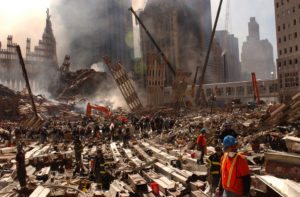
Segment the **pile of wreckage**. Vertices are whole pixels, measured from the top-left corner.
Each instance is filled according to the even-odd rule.
[[[107,75],[105,72],[97,72],[92,69],[81,69],[83,70],[78,70],[74,72],[68,71],[70,72],[64,72],[59,74],[58,80],[50,85],[49,90],[51,94],[56,100],[69,101],[73,101],[79,98],[83,98],[95,95],[100,87],[105,91],[106,85],[110,83],[106,83]]]
[[[85,173],[77,176],[73,176],[74,162],[74,147],[70,139],[58,144],[50,143],[44,145],[30,140],[25,141],[26,159],[29,191],[27,195],[32,197],[61,196],[158,196],[153,183],[157,184],[159,196],[199,196],[208,197],[210,191],[208,174],[206,165],[197,165],[197,159],[191,157],[195,151],[193,146],[195,139],[199,133],[198,127],[205,127],[209,131],[208,140],[208,156],[214,153],[214,146],[218,144],[218,135],[226,120],[232,121],[232,126],[239,134],[240,151],[244,152],[249,164],[252,179],[251,196],[282,196],[295,197],[300,195],[300,138],[296,125],[276,126],[265,130],[266,119],[264,118],[268,112],[268,105],[248,113],[243,113],[236,111],[229,113],[222,112],[211,114],[205,111],[200,112],[194,111],[177,113],[175,125],[171,131],[164,130],[160,135],[150,130],[148,134],[149,138],[131,139],[128,146],[123,146],[122,142],[104,141],[97,139],[82,140],[84,146],[83,155],[83,166]],[[17,196],[19,185],[15,180],[16,176],[15,158],[16,147],[0,147],[0,167],[1,171],[0,186],[0,196]],[[103,191],[96,190],[96,184],[90,180],[89,174],[91,170],[90,163],[98,147],[102,149],[105,159],[109,164],[109,181],[103,185]],[[105,119],[99,119],[99,124],[104,124]],[[172,115],[164,116],[168,119]]]
[[[17,92],[10,89],[4,86],[0,85],[0,120],[21,121],[29,118],[33,114],[32,107],[29,95],[26,93],[26,89],[22,92]],[[64,117],[71,120],[77,119],[81,119],[81,116],[73,111],[75,106],[71,104],[60,103],[55,101],[51,101],[47,99],[41,95],[33,96],[36,105],[37,111],[40,115],[46,118],[53,117]]]

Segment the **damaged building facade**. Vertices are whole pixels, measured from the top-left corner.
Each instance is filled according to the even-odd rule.
[[[31,42],[30,38],[27,38],[26,45],[26,54],[24,59],[30,80],[31,85],[35,91],[47,88],[45,77],[49,79],[54,75],[58,67],[57,57],[56,52],[56,43],[55,38],[53,34],[51,21],[50,19],[49,10],[47,10],[47,14],[46,25],[42,38],[39,42],[37,46],[35,46],[33,52],[31,49]],[[0,83],[5,85],[12,89],[20,91],[24,89],[25,85],[16,49],[17,44],[13,42],[13,37],[8,35],[7,40],[7,48],[3,49],[0,42]],[[44,74],[47,73],[47,75]]]
[[[204,0],[195,0],[186,2],[177,0],[168,0],[164,1],[154,0],[149,0],[146,5],[144,10],[139,14],[141,19],[164,53],[175,70],[180,69],[187,72],[195,73],[197,65],[198,66],[202,67],[207,49],[212,27],[211,20],[211,8],[210,1]],[[218,73],[221,71],[220,59],[221,53],[212,53],[209,64],[207,68],[207,72],[205,82],[208,83],[220,82],[223,74]],[[147,62],[148,54],[158,53],[153,44],[142,28],[140,28],[141,36],[141,46],[143,62]],[[174,77],[168,68],[166,68],[166,86],[172,85]],[[219,45],[214,44],[214,48],[219,48]],[[216,52],[220,52],[220,50],[212,49]]]
[[[299,48],[300,46],[300,40],[299,38],[300,34],[299,29],[300,23],[299,19],[300,15],[299,14],[300,7],[298,1],[284,1],[274,0],[275,10],[276,27],[277,39],[277,50],[278,54],[277,63],[277,69],[278,81],[280,96],[280,100],[284,100],[290,98],[300,91],[299,80],[299,74],[300,70],[299,68],[300,52]]]
[[[72,1],[64,0],[52,8],[58,15],[59,20],[64,26],[65,30],[64,34],[68,34],[67,40],[69,45],[67,46],[70,51],[71,62],[73,69],[83,69],[88,68],[93,64],[101,61],[102,56],[108,56],[115,60],[120,60],[127,70],[132,70],[133,58],[133,36],[132,19],[131,15],[128,11],[128,9],[131,5],[131,0],[85,0],[87,1],[75,0]]]

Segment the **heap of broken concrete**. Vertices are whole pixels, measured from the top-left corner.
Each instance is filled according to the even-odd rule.
[[[57,74],[59,75],[58,80],[50,84],[49,91],[52,95],[52,96],[58,100],[70,101],[74,101],[78,98],[84,98],[92,96],[97,92],[97,90],[101,88],[105,91],[105,87],[107,75],[105,72],[97,72],[92,69],[81,69],[83,70],[78,70],[74,72],[64,72]]]
[[[33,113],[30,98],[26,91],[21,92],[17,92],[10,89],[4,86],[0,85],[0,120],[19,121],[29,118]],[[34,98],[38,113],[45,118],[49,118],[54,116],[57,117],[63,117],[71,119],[79,119],[82,117],[73,111],[74,110],[74,106],[54,101],[50,101],[41,95],[34,96]]]

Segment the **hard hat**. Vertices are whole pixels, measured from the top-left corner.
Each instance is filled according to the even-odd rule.
[[[223,141],[224,147],[228,147],[238,143],[238,142],[233,136],[229,135],[227,135],[224,139]]]
[[[215,149],[216,152],[221,152],[222,150],[223,149],[219,146],[215,147]]]
[[[207,133],[207,130],[204,128],[202,128],[201,131],[201,133]]]
[[[226,121],[225,124],[225,126],[231,126],[231,125],[230,121]]]

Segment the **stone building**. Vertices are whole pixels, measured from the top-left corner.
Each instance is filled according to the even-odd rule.
[[[275,71],[274,59],[273,54],[273,49],[272,45],[267,39],[263,40],[260,39],[259,24],[256,22],[255,17],[251,17],[248,24],[248,28],[249,34],[247,38],[247,41],[243,43],[241,57],[241,65],[243,76],[243,80],[247,80],[251,79],[251,73],[255,71],[257,79],[263,80],[272,78],[271,73]]]
[[[58,66],[56,50],[56,41],[52,30],[52,26],[49,13],[49,10],[47,10],[46,26],[41,40],[39,40],[38,45],[34,47],[33,52],[31,49],[31,42],[29,38],[27,38],[26,47],[26,53],[23,52],[23,56],[29,78],[31,83],[32,89],[36,90],[47,89],[47,79],[51,80],[56,73]],[[3,49],[0,41],[0,83],[5,85],[15,90],[22,90],[25,86],[24,79],[22,75],[22,71],[19,62],[18,56],[16,50],[16,46],[17,44],[13,42],[13,37],[8,35],[7,40],[7,48]]]
[[[144,10],[139,15],[141,19],[168,59],[174,69],[182,69],[183,71],[193,73],[192,80],[197,66],[202,68],[207,50],[212,29],[211,16],[211,6],[209,0],[163,0],[148,0]],[[157,53],[157,51],[153,44],[142,28],[140,28],[141,36],[141,48],[143,61],[147,63],[148,54]],[[215,53],[211,53],[210,61],[207,70],[205,78],[206,83],[219,82],[217,70],[213,68],[221,66],[215,64],[214,59]],[[169,68],[166,66],[166,85],[169,86],[173,84],[174,77]],[[200,77],[201,70],[200,68],[198,77]]]
[[[278,54],[277,63],[277,74],[279,86],[280,100],[288,99],[300,91],[299,81],[300,65],[300,27],[300,2],[296,0],[274,0],[275,10],[276,25],[277,41],[277,50]]]
[[[238,38],[236,38],[233,34],[229,34],[227,31],[221,30],[223,31],[216,31],[215,37],[217,41],[222,49],[222,53],[221,58],[222,59],[224,68],[222,69],[226,71],[222,73],[225,75],[223,76],[224,80],[221,82],[231,82],[240,81],[241,77],[241,67],[239,55],[239,43]]]

